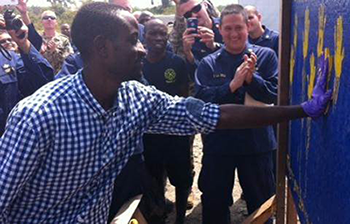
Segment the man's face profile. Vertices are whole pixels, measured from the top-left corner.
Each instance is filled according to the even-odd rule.
[[[141,77],[142,64],[142,60],[145,55],[145,51],[142,45],[138,39],[138,24],[135,18],[128,12],[125,11],[120,13],[120,17],[123,21],[125,26],[117,25],[119,34],[117,39],[113,41],[111,49],[109,49],[110,61],[110,65],[109,69],[111,73],[122,77],[123,81],[132,80],[139,80]]]

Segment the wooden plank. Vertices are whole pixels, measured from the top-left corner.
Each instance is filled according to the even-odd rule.
[[[288,0],[281,0],[280,9],[280,21],[279,54],[279,84],[278,105],[289,105],[289,70],[290,64],[291,30],[291,17],[292,1]],[[289,131],[288,122],[283,122],[278,125],[278,131],[277,136],[278,140],[277,161],[276,193],[276,204],[277,208],[276,221],[277,224],[283,224],[285,220],[286,176],[286,166],[288,146],[288,133]]]
[[[246,219],[244,220],[243,224],[262,224],[266,222],[271,216],[273,216],[276,211],[276,204],[275,195],[268,200],[257,210],[253,213]]]
[[[290,188],[288,188],[287,206],[287,224],[297,224],[298,222],[298,217],[294,201]]]

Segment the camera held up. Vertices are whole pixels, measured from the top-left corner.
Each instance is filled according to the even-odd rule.
[[[7,9],[4,13],[4,18],[7,30],[13,30],[17,31],[20,30],[23,25],[23,23],[19,15],[14,14],[14,10],[12,9]],[[24,38],[25,34],[24,33],[19,36],[20,39]]]

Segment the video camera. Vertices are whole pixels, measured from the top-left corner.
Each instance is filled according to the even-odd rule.
[[[14,30],[16,31],[20,30],[23,25],[23,23],[19,15],[15,15],[13,9],[7,9],[4,13],[4,18],[7,30]]]

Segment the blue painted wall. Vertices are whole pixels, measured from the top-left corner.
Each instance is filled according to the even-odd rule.
[[[328,0],[324,1],[318,0],[294,0],[292,14],[292,40],[296,37],[295,42],[291,46],[295,54],[291,56],[292,67],[291,72],[293,78],[291,86],[291,104],[298,104],[307,99],[308,86],[312,78],[313,68],[312,64],[317,65],[318,58],[326,52],[325,48],[329,49],[332,70],[330,74],[329,87],[340,86],[335,93],[336,103],[330,107],[327,115],[315,121],[305,119],[291,122],[290,140],[289,177],[296,206],[302,223],[318,223],[333,224],[350,223],[350,56],[350,0]],[[305,29],[308,20],[307,11],[309,12],[310,27],[308,41],[306,41],[307,33]],[[325,27],[320,29],[319,23],[322,18],[322,6],[324,9]],[[322,30],[324,31],[324,38],[319,39]],[[337,36],[339,44],[336,48]],[[312,53],[314,57],[314,63],[312,63]],[[341,34],[341,21],[343,30]],[[336,79],[336,74],[341,78]],[[341,55],[345,55],[341,61]]]

